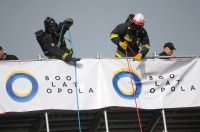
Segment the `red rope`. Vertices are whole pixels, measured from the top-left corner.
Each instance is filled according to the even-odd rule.
[[[133,51],[131,47],[128,45],[127,45],[129,49],[130,49],[133,54],[134,57],[137,53]],[[127,53],[127,51],[125,49],[126,54],[126,58],[128,56]]]
[[[142,132],[142,126],[140,118],[140,116],[138,107],[135,93],[136,93],[136,89],[134,93],[134,91],[134,89],[132,77],[131,70],[128,58],[127,52],[125,49],[126,54],[126,58],[128,66],[130,76],[131,82],[132,87],[134,94],[134,98],[136,106],[137,115],[140,128],[140,132]]]

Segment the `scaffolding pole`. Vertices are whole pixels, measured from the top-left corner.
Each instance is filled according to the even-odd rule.
[[[162,114],[164,127],[164,132],[167,132],[167,127],[165,114],[165,110],[163,108],[162,110]]]
[[[106,129],[106,132],[109,132],[108,121],[107,116],[107,112],[105,108],[104,111],[104,116]]]
[[[109,128],[108,123],[107,112],[105,108],[104,111],[104,116],[105,122],[106,132],[109,132]],[[95,58],[98,59],[102,59],[102,57],[100,53],[96,53],[96,54]]]
[[[49,126],[48,113],[46,111],[45,114],[46,127],[47,132],[50,132],[49,127]]]

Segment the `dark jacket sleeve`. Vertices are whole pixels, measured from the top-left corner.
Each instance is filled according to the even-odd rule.
[[[61,49],[56,46],[58,45],[54,43],[52,37],[47,34],[46,34],[43,39],[43,42],[45,47],[52,56],[55,56],[60,59],[65,60],[65,59],[68,55],[68,53],[64,50]]]
[[[13,60],[19,60],[18,57],[17,58],[14,54],[13,56]]]
[[[121,23],[123,24],[120,24],[117,26],[115,28],[110,34],[110,40],[118,46],[119,46],[119,42],[124,40],[123,39],[123,38],[126,32],[127,26],[127,24],[125,23]]]
[[[145,29],[143,29],[142,34],[141,47],[140,52],[142,55],[142,57],[145,57],[148,52],[150,48],[150,43],[149,39],[148,34]]]
[[[14,55],[9,55],[5,53],[6,57],[4,60],[20,60]]]
[[[68,29],[69,31],[70,25],[70,24],[62,22],[61,21],[58,25],[57,33],[60,34],[60,32],[62,37],[66,32]],[[61,32],[62,32],[62,33],[61,34]]]
[[[58,24],[57,33],[58,33],[57,36],[58,42],[62,43],[60,46],[61,49],[66,50],[67,49],[65,40],[64,36],[67,31],[67,29],[68,31],[71,25],[67,23],[62,22]]]

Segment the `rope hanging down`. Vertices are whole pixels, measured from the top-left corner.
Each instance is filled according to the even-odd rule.
[[[59,37],[59,41],[57,47],[60,48],[61,43],[60,40],[61,42],[61,37],[63,30],[64,25],[63,24]]]
[[[137,103],[136,97],[135,93],[136,94],[136,90],[134,90],[133,82],[132,77],[131,70],[128,57],[127,52],[125,49],[126,54],[126,58],[128,66],[130,77],[132,87],[134,94],[134,97],[136,108],[138,120],[140,129],[140,132],[142,132],[142,124],[141,123],[139,111]],[[134,91],[135,91],[135,92],[134,92]]]
[[[77,74],[76,65],[76,61],[74,62],[75,72],[75,80],[76,94],[76,101],[78,113],[78,120],[79,128],[79,132],[81,132],[81,128],[80,117],[80,111],[79,107],[78,92],[78,87]],[[75,54],[74,49],[72,42],[70,31],[69,29],[68,31],[69,38],[68,41],[70,42],[73,53],[73,57],[75,58]],[[60,43],[61,40],[62,35],[61,37],[62,34],[64,25],[63,25],[60,33],[58,45],[56,46],[60,47],[61,41]]]
[[[78,120],[79,128],[79,132],[81,132],[81,128],[80,117],[79,102],[78,95],[78,83],[77,76],[77,72],[76,68],[77,70],[76,65],[76,61],[74,62],[75,74],[75,80],[76,86],[75,84],[76,88],[76,101],[78,113]],[[73,57],[76,58],[75,55],[74,49],[71,37],[70,30],[68,30],[69,39],[68,39],[71,45],[71,46],[73,53]]]

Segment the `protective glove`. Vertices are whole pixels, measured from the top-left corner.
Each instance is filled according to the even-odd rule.
[[[124,42],[120,42],[120,44],[119,44],[122,49],[127,50],[128,44],[126,41]]]
[[[72,54],[65,53],[64,55],[66,56],[64,59],[65,62],[71,62],[69,61],[76,62],[81,60],[81,58],[74,58],[73,59]]]
[[[140,54],[135,55],[135,58],[134,56],[133,61],[137,60],[135,61],[141,61],[142,57],[142,54],[138,53]]]
[[[81,60],[81,58],[72,58],[68,61],[76,62]]]
[[[68,18],[64,21],[67,25],[68,23],[71,27],[73,24],[73,19],[72,18]]]
[[[62,56],[66,56],[62,58],[65,62],[69,62],[72,57],[72,54],[68,54],[67,52]]]

